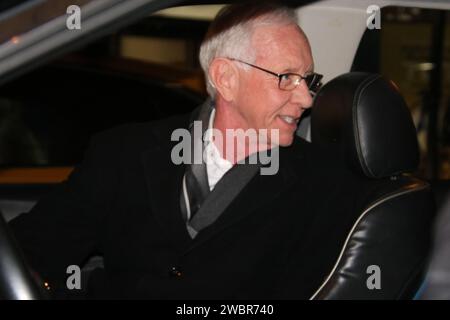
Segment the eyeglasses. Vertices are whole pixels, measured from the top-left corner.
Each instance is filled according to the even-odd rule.
[[[313,73],[303,76],[299,74],[293,73],[287,73],[279,74],[255,65],[249,63],[238,59],[230,58],[230,60],[237,61],[257,69],[265,72],[274,76],[278,77],[279,81],[278,85],[280,90],[290,91],[295,89],[301,82],[301,79],[305,81],[309,90],[314,94],[317,92],[321,85],[321,80],[323,77],[323,75],[317,73]]]

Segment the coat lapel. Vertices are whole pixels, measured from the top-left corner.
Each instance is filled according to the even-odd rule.
[[[207,124],[212,105],[211,101],[208,99],[190,114],[183,117],[169,119],[161,122],[153,127],[153,132],[156,139],[152,140],[152,146],[143,153],[142,158],[145,178],[148,189],[148,195],[155,217],[162,229],[168,236],[176,247],[180,248],[185,246],[192,241],[185,224],[181,211],[180,195],[182,191],[182,184],[185,168],[185,164],[175,165],[171,158],[172,149],[179,141],[171,141],[171,137],[174,130],[179,128],[190,130],[194,120],[201,119],[204,128]],[[206,169],[205,165],[196,165],[194,172],[197,178],[207,186]],[[202,177],[205,181],[201,181]]]
[[[171,129],[165,135],[162,130],[168,131],[168,128],[156,128],[155,133],[157,137],[157,141],[152,141],[152,146],[143,152],[142,159],[145,180],[147,185],[149,201],[156,220],[165,234],[170,238],[174,245],[179,248],[184,247],[191,239],[186,229],[185,223],[182,217],[180,207],[180,195],[182,184],[182,180],[185,168],[183,164],[175,165],[171,158],[171,149],[177,142],[170,141]],[[188,123],[186,119],[186,123],[182,123],[179,127],[187,127]]]
[[[298,180],[300,167],[299,162],[304,155],[299,154],[293,157],[282,150],[280,153],[280,168],[277,174],[273,175],[262,175],[258,172],[247,185],[224,211],[220,217],[211,225],[201,231],[191,243],[184,254],[186,254],[197,247],[206,242],[219,233],[236,224],[243,219],[252,214],[257,213],[259,209],[270,203],[289,188]]]
[[[220,180],[216,185],[213,191],[208,194],[200,208],[188,223],[188,227],[193,238],[200,231],[212,224],[217,220],[243,189],[259,171],[260,167],[258,164],[246,164],[244,165],[237,165],[230,169]]]

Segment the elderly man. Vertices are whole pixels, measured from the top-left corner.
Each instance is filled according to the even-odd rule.
[[[220,299],[271,298],[308,298],[319,286],[338,254],[331,226],[326,226],[324,214],[330,214],[330,208],[345,208],[330,204],[337,185],[323,158],[306,142],[294,135],[302,112],[312,105],[311,90],[315,89],[320,79],[313,71],[314,65],[308,40],[297,24],[294,12],[287,8],[269,4],[260,5],[242,4],[228,7],[221,11],[213,23],[201,48],[200,59],[206,75],[210,99],[192,114],[150,123],[123,126],[98,135],[93,139],[82,164],[58,190],[41,200],[31,212],[20,216],[10,223],[31,265],[49,284],[56,296],[69,292],[66,287],[67,267],[81,264],[93,253],[100,253],[104,258],[104,267],[92,272],[89,279],[88,298]],[[181,164],[173,158],[178,141],[173,133],[180,129],[191,131],[191,147],[203,153],[202,162],[191,163],[185,161]],[[268,175],[261,170],[271,164],[246,160],[267,150],[271,161],[279,161],[279,168]],[[257,141],[239,140],[237,132],[255,131]],[[202,127],[200,136],[193,130],[196,120]]]

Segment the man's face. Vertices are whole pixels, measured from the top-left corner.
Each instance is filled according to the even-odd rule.
[[[276,143],[276,141],[270,141],[270,132],[274,129],[279,129],[279,145],[288,146],[292,143],[299,119],[305,109],[311,107],[312,99],[305,81],[301,81],[299,85],[292,91],[279,90],[277,77],[257,69],[250,67],[248,71],[240,69],[239,88],[235,102],[236,111],[241,119],[242,126],[246,129],[268,129],[269,142]],[[279,74],[290,72],[303,75],[313,71],[313,61],[309,43],[296,25],[288,25],[286,26],[270,26],[259,28],[254,32],[252,39],[252,46],[256,52],[256,59],[254,64],[263,68]]]

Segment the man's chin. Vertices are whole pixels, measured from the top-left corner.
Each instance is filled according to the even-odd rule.
[[[279,146],[282,147],[286,147],[291,146],[294,140],[294,136],[295,132],[282,130],[278,129],[273,129],[270,131],[270,135],[267,135],[267,145],[271,148]],[[258,141],[261,143],[264,141],[260,140]]]
[[[288,147],[293,144],[294,138],[293,134],[292,136],[286,137],[280,137],[278,143],[271,141],[273,146]]]

